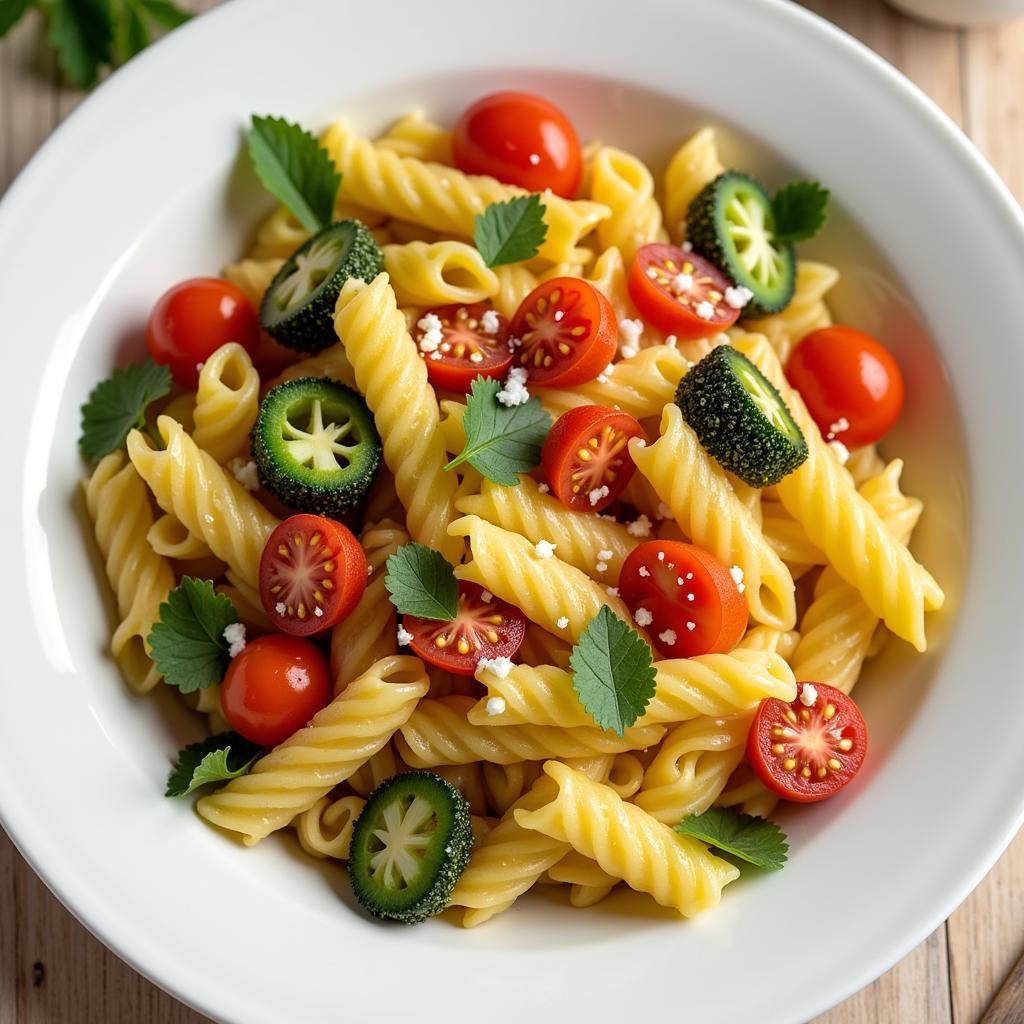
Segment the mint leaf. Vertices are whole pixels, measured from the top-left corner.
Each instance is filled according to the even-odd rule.
[[[403,546],[387,559],[385,585],[395,608],[404,615],[437,620],[453,620],[458,612],[458,587],[453,568],[439,552],[418,543],[410,543]]]
[[[278,200],[282,202],[309,232],[315,233],[332,222],[334,206],[341,180],[340,176],[326,151],[314,136],[297,125],[279,118],[253,116],[248,141],[249,152],[256,173],[262,183]]]
[[[789,848],[785,835],[776,823],[727,808],[711,807],[702,814],[687,816],[674,830],[707,843],[726,853],[759,867],[769,870],[780,870],[786,862]]]
[[[81,411],[81,435],[78,446],[85,457],[94,461],[123,446],[130,430],[144,427],[146,409],[151,402],[168,394],[171,386],[171,374],[167,366],[157,364],[147,357],[146,361],[114,370],[110,378],[99,383],[90,394]]]
[[[474,238],[476,246],[488,267],[494,267],[527,260],[537,255],[549,229],[543,219],[544,209],[538,194],[513,198],[506,202],[490,204],[474,221]]]
[[[150,19],[162,27],[168,29],[179,27],[192,17],[191,13],[180,9],[170,0],[137,0],[138,4]]]
[[[34,0],[0,0],[0,38],[17,23]]]
[[[782,245],[811,239],[820,231],[826,221],[830,192],[817,182],[803,181],[789,184],[778,192],[772,202],[775,224],[774,241]]]
[[[247,773],[264,750],[234,732],[225,732],[210,737],[206,740],[188,745],[180,751],[168,777],[165,795],[171,797],[183,796],[206,784],[231,779]]]
[[[147,46],[151,40],[149,32],[137,0],[122,0],[119,19],[115,32],[115,50],[119,62],[126,62]]]
[[[223,636],[224,630],[239,619],[231,600],[215,592],[212,582],[185,576],[160,607],[160,619],[153,626],[148,638],[151,657],[167,683],[178,688],[183,693],[190,693],[221,681],[229,659],[228,645]]]
[[[502,382],[480,376],[473,381],[463,422],[467,442],[462,452],[443,468],[450,470],[466,461],[494,483],[507,486],[518,486],[518,474],[529,471],[540,465],[541,448],[551,427],[551,416],[542,408],[539,398],[533,397],[522,405],[506,406],[497,401],[497,393],[502,390]]]
[[[583,632],[570,657],[570,666],[573,672],[573,686],[583,706],[601,728],[613,730],[620,736],[640,718],[655,692],[655,676],[651,648],[638,632],[618,618],[608,607],[604,606]]]
[[[96,81],[100,65],[110,60],[114,33],[113,15],[110,0],[49,0],[49,38],[56,50],[60,67],[67,79],[77,88],[87,88]]]

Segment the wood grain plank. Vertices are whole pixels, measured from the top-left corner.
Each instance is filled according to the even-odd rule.
[[[1018,961],[979,1024],[1018,1024],[1024,1016],[1024,955]]]
[[[0,1024],[17,1024],[18,953],[17,930],[17,901],[16,878],[17,865],[21,859],[13,844],[0,829]]]

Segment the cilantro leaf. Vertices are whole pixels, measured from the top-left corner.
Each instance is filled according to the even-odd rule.
[[[110,61],[114,34],[114,22],[110,0],[51,0],[49,7],[49,38],[57,53],[60,68],[68,80],[77,88],[87,88],[95,82],[102,64]]]
[[[0,0],[0,37],[4,36],[8,30],[17,23],[33,2],[33,0]]]
[[[171,797],[188,795],[196,789],[209,783],[224,781],[246,774],[264,750],[234,732],[225,732],[186,746],[180,751],[168,777],[165,795]]]
[[[674,830],[707,843],[722,851],[756,866],[770,870],[780,870],[786,862],[789,848],[785,835],[776,823],[727,808],[711,807],[702,814],[687,816]]]
[[[168,29],[179,27],[192,17],[191,13],[180,9],[170,0],[137,0],[138,4],[150,19],[162,27]]]
[[[574,688],[586,710],[601,728],[613,730],[620,736],[640,718],[655,692],[655,676],[651,648],[638,632],[618,618],[608,607],[604,606],[583,632],[570,657]]]
[[[341,177],[326,151],[313,135],[300,127],[281,118],[253,116],[248,141],[249,152],[256,173],[262,183],[278,200],[282,202],[308,231],[315,233],[331,223]]]
[[[830,191],[816,182],[802,181],[789,184],[778,192],[772,202],[775,225],[774,240],[782,245],[810,239],[820,231],[826,221]]]
[[[168,684],[176,687],[183,693],[190,693],[221,681],[229,659],[228,646],[222,635],[226,627],[238,621],[238,615],[230,599],[215,592],[212,582],[185,576],[160,607],[160,619],[153,626],[148,638],[152,659]]]
[[[551,427],[551,417],[542,407],[538,398],[532,397],[522,405],[506,406],[497,401],[497,394],[502,388],[501,381],[478,376],[472,383],[463,422],[467,442],[462,452],[443,468],[450,470],[466,461],[494,483],[507,486],[518,486],[518,473],[527,472],[540,465],[541,447]]]
[[[437,620],[452,620],[458,612],[458,587],[453,568],[439,552],[418,543],[410,543],[403,546],[387,559],[385,583],[392,604],[402,614]]]
[[[81,434],[79,445],[83,456],[96,462],[105,455],[123,446],[130,430],[144,427],[146,407],[153,401],[170,393],[171,375],[168,366],[155,364],[148,356],[145,361],[114,370],[110,378],[99,383],[90,394],[81,411]]]
[[[547,235],[548,228],[543,218],[544,208],[538,193],[525,196],[520,196],[506,202],[492,203],[474,219],[474,238],[476,246],[488,267],[494,267],[527,260],[536,256]]]

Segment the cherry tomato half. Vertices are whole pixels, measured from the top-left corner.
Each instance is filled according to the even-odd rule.
[[[619,583],[620,594],[640,625],[646,625],[653,643],[663,657],[678,658],[731,651],[741,639],[748,621],[748,608],[728,568],[710,553],[696,546],[679,541],[661,540],[643,542],[629,554],[622,567]]]
[[[544,282],[527,295],[515,313],[511,327],[512,334],[521,344],[515,362],[528,369],[531,382],[551,387],[569,387],[584,383],[597,377],[612,360],[617,350],[618,322],[610,302],[600,291],[581,279],[561,277]]]
[[[798,683],[798,698],[789,704],[775,697],[762,700],[748,735],[747,754],[751,767],[765,786],[787,800],[804,803],[825,799],[847,785],[860,769],[867,751],[867,728],[857,705],[842,691],[821,683]]]
[[[241,290],[229,282],[214,278],[195,278],[178,283],[163,294],[154,306],[147,323],[147,342],[149,352],[155,362],[168,365],[177,384],[187,389],[195,389],[198,383],[198,366],[224,344],[235,341],[254,356],[260,343],[258,317],[249,300]]]
[[[476,583],[459,581],[458,611],[455,619],[448,621],[431,620],[408,615],[403,618],[403,628],[413,635],[409,644],[418,656],[429,663],[457,675],[472,676],[481,658],[513,657],[524,639],[526,620],[524,614],[517,608],[487,593]]]
[[[307,724],[312,717],[329,702],[330,682],[325,656],[312,642],[294,637],[274,634],[253,639],[231,662],[222,682],[220,695],[223,714],[230,727],[252,742],[265,746],[277,745]]]
[[[509,323],[489,303],[481,302],[467,305],[452,304],[427,310],[417,323],[414,339],[419,347],[438,326],[429,318],[436,317],[440,325],[441,342],[438,348],[425,354],[429,382],[438,389],[469,393],[471,382],[478,376],[502,378],[512,364],[513,354],[509,345]],[[429,338],[432,344],[437,338]]]
[[[286,519],[272,532],[264,548],[259,567],[259,591],[264,610],[276,628],[291,635],[305,636],[330,628],[351,613],[358,603],[366,587],[367,567],[365,555],[356,537],[341,523],[318,515],[300,514]]]
[[[667,334],[673,334],[682,339],[695,339],[712,336],[727,329],[738,319],[740,311],[727,303],[725,293],[731,282],[719,269],[701,256],[667,244],[653,243],[644,246],[638,251],[630,269],[627,285],[630,295],[640,314],[646,321]]]
[[[645,436],[639,422],[629,414],[601,406],[580,406],[569,410],[555,421],[542,447],[541,468],[553,494],[569,509],[599,512],[613,502],[627,485],[636,468],[628,448],[629,438]]]
[[[812,417],[827,440],[837,440],[852,448],[874,443],[889,431],[900,415],[904,398],[904,384],[900,370],[891,354],[874,338],[853,328],[838,325],[819,329],[805,336],[792,352],[786,367],[787,379],[801,394]]]
[[[535,192],[542,192],[546,189],[566,198],[572,198],[578,189],[582,171],[582,157],[579,141],[571,122],[557,107],[540,97],[520,92],[499,92],[481,98],[464,112],[455,127],[452,145],[455,165],[465,173],[489,175],[501,181]]]

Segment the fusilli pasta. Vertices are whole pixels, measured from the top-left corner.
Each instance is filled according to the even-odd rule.
[[[194,414],[194,427],[192,437],[197,446],[222,463],[242,452],[249,453],[249,435],[259,410],[260,378],[247,351],[235,342],[219,347],[205,362],[200,372]]]
[[[636,156],[611,146],[602,146],[592,157],[590,195],[593,200],[608,207],[612,214],[597,225],[598,240],[604,248],[617,247],[626,263],[631,261],[640,247],[646,243],[667,241],[667,235],[662,226],[662,212],[654,196],[654,180],[649,170]]]
[[[703,188],[725,170],[719,158],[715,131],[708,126],[699,130],[679,147],[671,159],[665,174],[665,221],[675,239],[683,235],[682,227],[690,203]]]
[[[497,293],[500,286],[495,272],[488,267],[475,247],[461,241],[445,240],[431,243],[416,241],[401,245],[388,245],[383,248],[385,269],[388,274],[398,302],[400,306],[432,306],[475,303]]]

